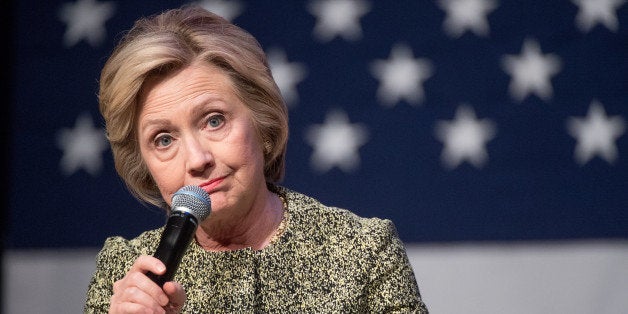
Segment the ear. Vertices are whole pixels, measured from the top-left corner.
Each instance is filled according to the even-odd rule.
[[[269,155],[272,151],[272,145],[270,141],[266,140],[265,142],[264,140],[264,146],[263,144],[264,151],[264,155]]]

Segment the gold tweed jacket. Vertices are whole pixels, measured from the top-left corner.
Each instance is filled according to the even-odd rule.
[[[286,227],[280,237],[270,245],[261,250],[243,249],[234,251],[216,252],[205,251],[193,240],[185,254],[174,279],[182,284],[186,292],[187,299],[183,309],[183,313],[428,313],[427,309],[421,298],[414,274],[402,243],[392,222],[376,218],[362,218],[346,210],[325,206],[313,198],[281,187],[275,187],[277,193],[283,196],[287,203]],[[113,283],[123,277],[140,254],[152,255],[158,244],[163,228],[144,232],[132,241],[119,237],[108,238],[97,257],[96,270],[89,284],[84,311],[88,313],[107,313],[112,292]]]

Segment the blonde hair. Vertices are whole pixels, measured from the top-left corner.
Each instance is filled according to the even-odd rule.
[[[185,6],[138,20],[118,44],[105,64],[100,76],[99,109],[105,121],[107,133],[113,154],[116,170],[132,194],[141,201],[168,209],[141,155],[137,138],[137,120],[139,95],[145,82],[151,78],[162,77],[184,68],[197,61],[206,62],[220,68],[231,78],[236,94],[252,112],[253,122],[264,148],[265,161],[264,174],[267,181],[273,183],[281,180],[284,174],[286,149],[288,136],[288,117],[287,110],[278,88],[272,77],[263,49],[252,35],[217,15],[195,6]]]

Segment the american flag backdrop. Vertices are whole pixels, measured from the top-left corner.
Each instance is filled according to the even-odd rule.
[[[197,2],[255,35],[267,53],[271,69],[289,107],[290,125],[286,177],[282,185],[361,215],[392,219],[403,241],[410,244],[447,245],[454,243],[507,243],[587,240],[620,242],[628,239],[628,5],[626,0],[551,0],[506,1],[492,0],[383,1],[370,0],[252,1],[205,0]],[[156,208],[143,206],[130,196],[115,172],[97,106],[98,77],[103,64],[123,31],[131,27],[135,19],[182,5],[185,1],[22,0],[13,2],[13,55],[10,108],[10,194],[5,246],[8,250],[99,248],[107,236],[120,235],[130,238],[164,223],[165,216]]]

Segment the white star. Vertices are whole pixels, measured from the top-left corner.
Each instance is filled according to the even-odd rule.
[[[106,36],[106,30],[104,25],[106,20],[113,16],[115,9],[115,4],[112,2],[106,2],[98,3],[97,0],[79,0],[74,3],[65,3],[59,11],[59,18],[68,25],[64,37],[64,44],[67,48],[73,46],[84,38],[93,48],[99,46],[104,40]]]
[[[267,53],[268,60],[272,73],[274,79],[278,86],[287,105],[295,104],[298,100],[298,91],[297,93],[296,85],[306,77],[306,68],[302,63],[288,62],[288,61],[285,51],[278,49],[270,49]]]
[[[311,163],[314,169],[322,173],[326,172],[336,166],[345,172],[349,172],[357,169],[360,163],[360,159],[358,149],[368,141],[368,130],[361,124],[350,124],[347,115],[342,111],[338,110],[334,110],[327,113],[324,124],[320,125],[313,125],[309,127],[305,135],[306,140],[314,149],[311,159]]]
[[[522,48],[522,52],[520,56],[509,55],[502,57],[502,64],[504,71],[511,75],[512,79],[509,88],[511,96],[520,102],[528,95],[534,93],[540,98],[546,101],[552,97],[553,91],[550,80],[552,76],[560,72],[561,64],[560,58],[553,54],[542,55],[538,42],[531,40],[525,40]]]
[[[79,169],[82,168],[91,175],[96,176],[100,171],[102,167],[102,153],[109,147],[103,129],[94,128],[92,120],[89,114],[85,113],[78,117],[75,123],[74,129],[70,129],[64,128],[57,133],[57,145],[64,152],[60,162],[61,171],[66,175],[70,175]]]
[[[371,63],[371,72],[373,76],[380,80],[380,85],[377,91],[377,98],[386,106],[391,107],[404,98],[409,104],[414,105],[423,101],[424,95],[424,91],[422,85],[424,81],[431,77],[433,70],[432,63],[427,59],[420,58],[414,59],[412,50],[408,46],[399,44],[392,48],[389,60],[377,60]]]
[[[623,118],[619,116],[608,117],[602,105],[598,101],[594,100],[590,105],[587,115],[584,119],[572,117],[568,119],[567,124],[568,131],[577,141],[574,153],[574,157],[577,163],[582,166],[597,155],[605,160],[609,163],[613,163],[617,159],[618,151],[614,141],[625,132],[625,123]]]
[[[343,37],[345,40],[354,41],[362,37],[362,30],[359,21],[361,17],[370,11],[370,4],[361,0],[318,0],[310,2],[308,9],[311,14],[316,16],[317,20],[314,30],[315,36],[321,41],[326,42],[331,40],[337,36]]]
[[[463,161],[467,161],[477,168],[483,167],[489,157],[485,147],[488,141],[494,138],[496,132],[496,128],[493,122],[487,119],[477,120],[474,110],[467,105],[463,104],[457,108],[454,120],[448,121],[438,121],[435,130],[435,136],[445,144],[441,156],[441,161],[447,169],[453,169],[460,165]]]
[[[444,21],[444,29],[449,36],[456,38],[461,36],[467,30],[474,32],[477,36],[487,36],[489,33],[489,25],[487,19],[487,15],[495,9],[497,5],[494,1],[488,0],[440,0],[439,6],[446,11],[446,17]]]
[[[196,4],[207,10],[220,16],[229,21],[233,21],[235,18],[241,14],[243,10],[243,6],[240,1],[213,0],[204,0],[202,1],[197,1]]]
[[[583,33],[589,31],[598,23],[602,24],[612,31],[616,32],[618,29],[618,22],[616,14],[616,10],[625,3],[625,0],[572,0],[572,2],[578,6],[579,10],[575,20],[577,25]]]

